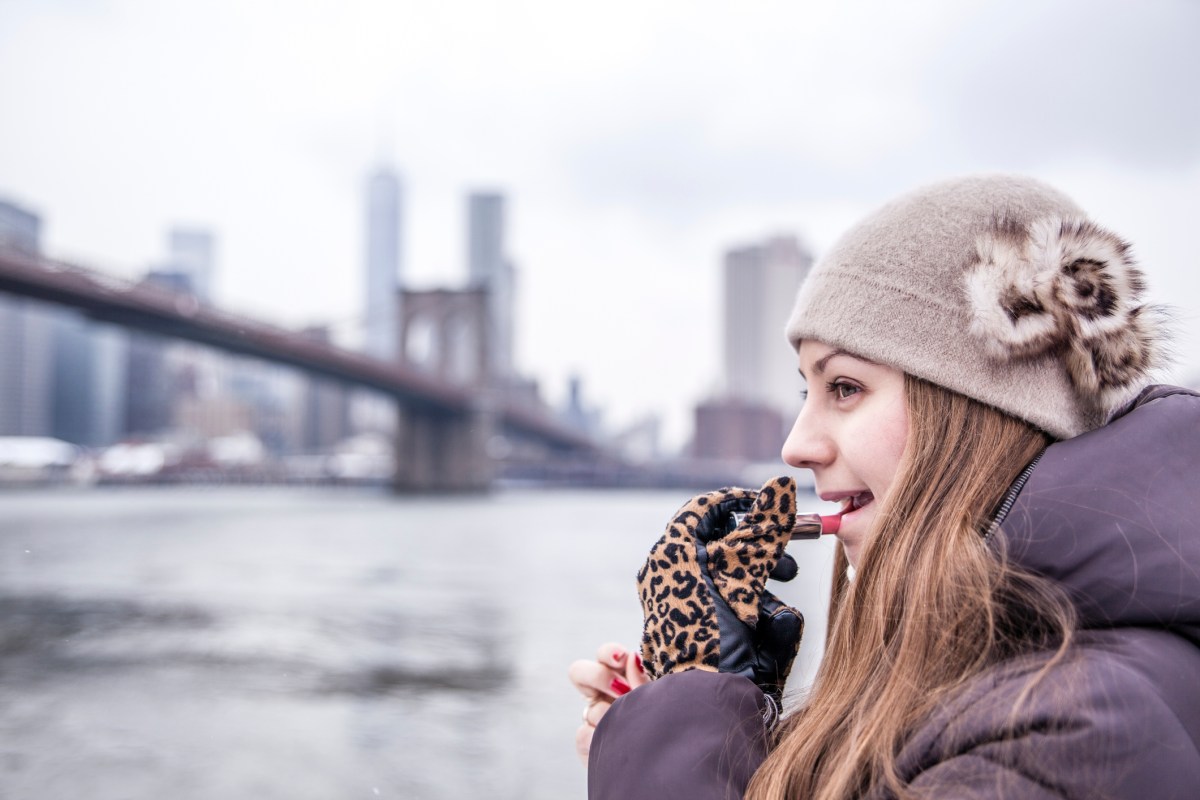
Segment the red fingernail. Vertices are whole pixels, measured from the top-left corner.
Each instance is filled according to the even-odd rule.
[[[631,691],[631,687],[629,685],[619,678],[614,678],[610,685],[611,690],[618,696],[623,695]]]
[[[624,650],[619,649],[614,651],[612,655],[612,659],[614,663],[618,663],[625,658],[626,654]]]
[[[643,673],[645,672],[642,660],[639,655],[635,655],[635,664],[638,670]]]

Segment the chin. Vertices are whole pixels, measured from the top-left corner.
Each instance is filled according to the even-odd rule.
[[[849,542],[839,537],[848,561],[852,568],[856,569],[860,550],[860,543],[856,541],[854,542]]]

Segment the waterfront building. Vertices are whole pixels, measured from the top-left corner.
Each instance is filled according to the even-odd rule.
[[[399,296],[402,246],[402,189],[399,176],[389,167],[381,166],[369,176],[367,189],[365,298],[365,332],[364,351],[374,357],[394,361],[399,355],[398,323],[401,312]]]
[[[20,297],[0,293],[0,436],[49,436],[52,432],[51,396],[53,386],[52,313],[47,305]],[[0,247],[35,256],[40,254],[41,219],[34,211],[12,202],[0,199]]]
[[[52,382],[51,318],[45,305],[18,297],[0,294],[0,436],[50,436],[52,431],[51,408],[50,402]]]
[[[298,415],[305,376],[288,367],[252,358],[223,353],[217,353],[221,364],[220,381],[213,396],[226,401],[232,407],[245,408],[250,424],[239,432],[253,434],[268,453],[279,454],[298,451],[300,447],[299,429],[294,423]]]
[[[157,334],[136,331],[129,333],[125,375],[126,390],[125,394],[123,432],[127,436],[138,439],[157,438],[167,432],[171,425],[175,381],[168,360],[169,341]]]
[[[51,310],[52,365],[52,436],[71,443],[96,448],[114,444],[123,436],[124,426],[128,334],[117,327],[93,322],[74,310],[55,308]]]
[[[310,375],[302,377],[298,436],[299,444],[298,451],[306,453],[329,453],[350,434],[350,416],[349,393],[344,386],[330,379]],[[328,327],[314,326],[305,329],[302,334],[314,340],[326,344],[332,344],[332,336]]]
[[[123,435],[139,439],[163,437],[172,429],[175,405],[180,396],[184,364],[189,360],[187,353],[197,351],[197,346],[174,341],[157,334],[133,330],[128,335],[125,362]],[[183,296],[196,296],[193,276],[166,266],[146,273],[139,284]]]
[[[785,434],[785,419],[778,410],[756,402],[732,398],[707,400],[696,407],[694,413],[695,432],[691,454],[698,458],[751,462],[778,461]]]

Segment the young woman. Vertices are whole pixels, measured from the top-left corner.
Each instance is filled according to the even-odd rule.
[[[1186,798],[1200,789],[1200,395],[1179,388],[1146,385],[1163,347],[1161,316],[1142,302],[1143,281],[1125,242],[1091,222],[1067,197],[1033,180],[993,175],[928,186],[889,204],[846,234],[806,280],[787,328],[809,391],[782,454],[790,466],[812,470],[818,495],[843,504],[825,655],[813,687],[777,720],[776,703],[798,645],[803,620],[766,590],[766,578],[792,575],[785,549],[796,511],[794,482],[782,477],[756,491],[724,490],[694,498],[678,512],[638,575],[645,621],[640,655],[606,644],[595,661],[576,661],[569,674],[589,702],[576,744],[589,766],[589,794],[594,798],[906,798]],[[740,525],[728,521],[732,511],[747,512]]]

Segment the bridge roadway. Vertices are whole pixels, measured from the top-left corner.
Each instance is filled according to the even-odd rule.
[[[401,410],[401,438],[423,443],[409,453],[447,466],[420,465],[421,477],[409,482],[412,489],[485,489],[491,474],[477,460],[488,460],[484,452],[492,433],[502,431],[559,452],[586,453],[599,450],[595,441],[541,410],[471,386],[446,383],[412,365],[382,361],[310,338],[304,334],[219,310],[187,296],[145,283],[138,284],[85,268],[0,248],[0,291],[76,308],[92,319],[190,341],[292,367],[353,386],[369,388],[395,398]],[[402,457],[406,449],[401,442],[397,453]],[[467,428],[447,437],[446,431]],[[447,448],[466,452],[446,454]],[[473,475],[460,475],[464,468]]]

